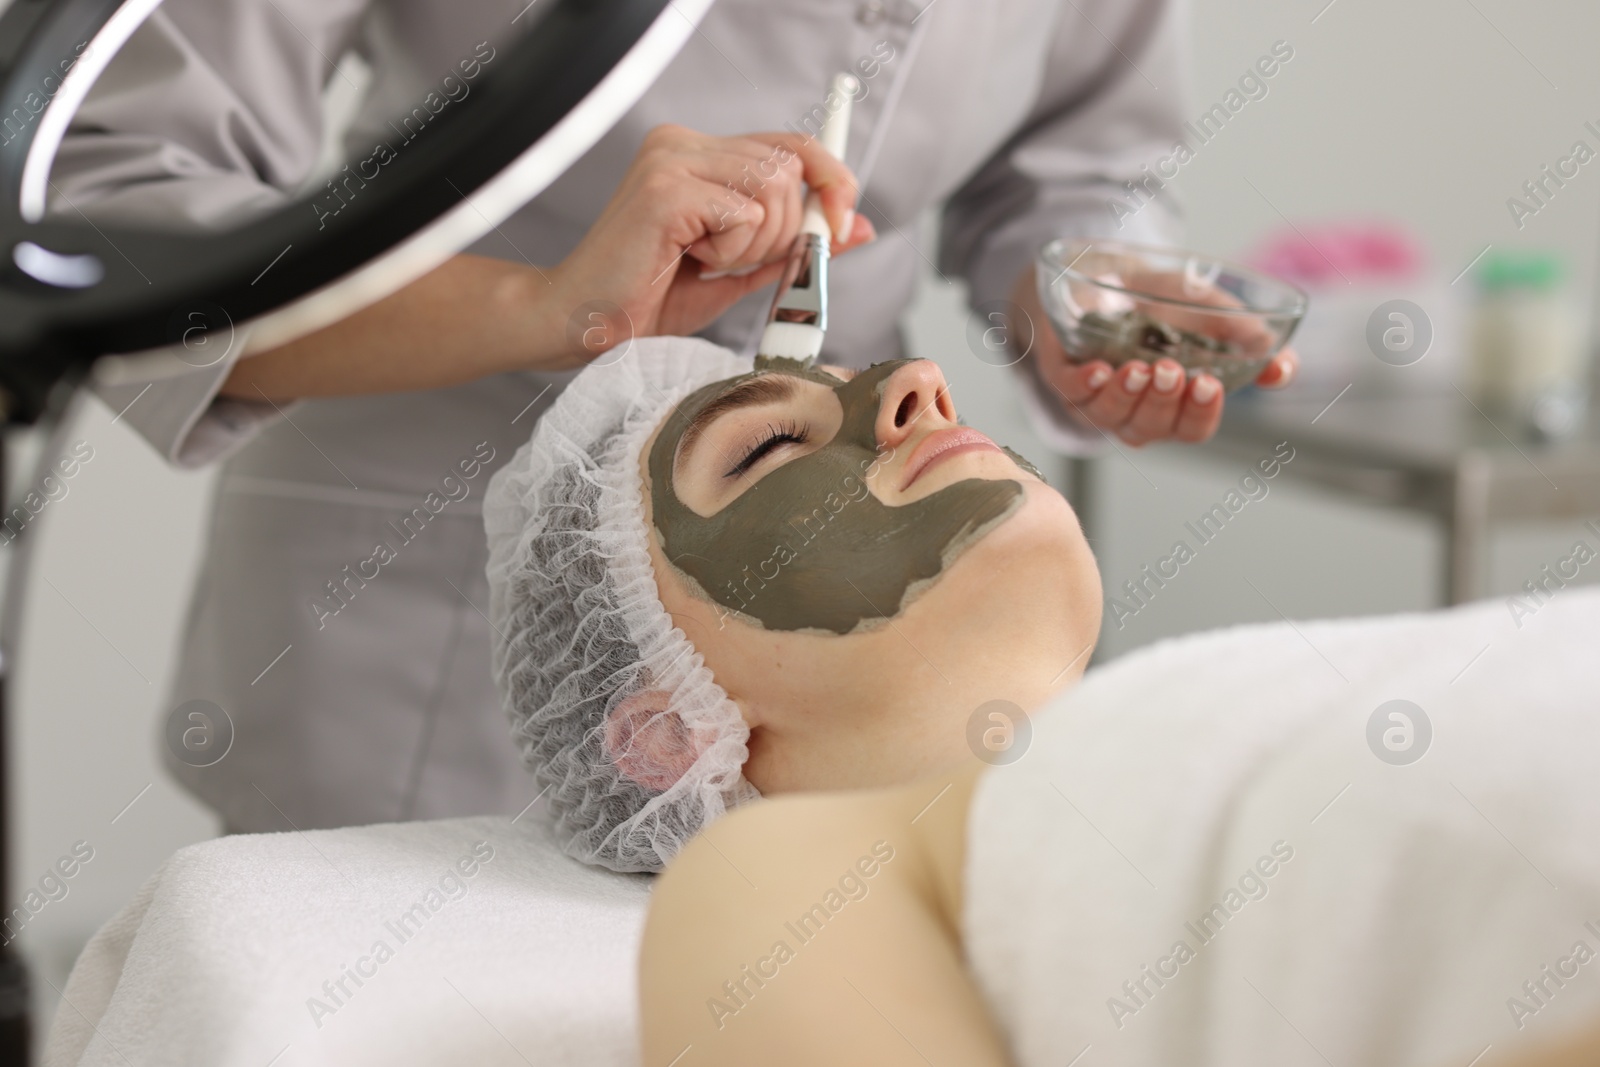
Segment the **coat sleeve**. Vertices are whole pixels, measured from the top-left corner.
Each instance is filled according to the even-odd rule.
[[[335,63],[351,46],[369,0],[168,0],[137,30],[107,68],[80,109],[51,169],[51,213],[99,222],[213,231],[283,204],[311,178],[323,143],[323,91],[338,74]],[[247,342],[248,328],[239,328],[225,357],[207,366],[181,352],[182,372],[151,381],[96,387],[103,400],[173,464],[194,467],[219,459],[279,415],[274,405],[219,398],[217,393]]]
[[[1149,180],[1147,168],[1183,140],[1186,15],[1182,0],[1062,0],[1039,98],[1023,126],[946,203],[941,230],[940,269],[967,279],[974,307],[1009,299],[1017,280],[1044,244],[1059,236],[1112,237],[1142,243],[1173,244],[1181,233],[1181,206],[1171,190]],[[1091,451],[1102,435],[1069,419],[1060,400],[1031,370],[1031,360],[1019,362],[1026,406],[1045,441],[1069,453]]]

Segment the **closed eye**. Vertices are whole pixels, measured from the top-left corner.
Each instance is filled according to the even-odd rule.
[[[789,423],[776,426],[769,424],[761,437],[750,445],[739,460],[724,474],[724,478],[731,479],[737,478],[746,473],[763,458],[784,444],[805,444],[809,439],[809,424],[799,425]]]

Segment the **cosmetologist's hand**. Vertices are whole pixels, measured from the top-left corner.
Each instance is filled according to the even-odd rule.
[[[1202,373],[1188,380],[1180,363],[1164,357],[1151,364],[1137,359],[1115,369],[1102,359],[1082,364],[1072,362],[1057,337],[1038,298],[1033,267],[1021,276],[1013,293],[1013,302],[1033,320],[1035,372],[1075,423],[1098,428],[1135,447],[1167,439],[1199,444],[1213,436],[1220,422],[1224,401],[1222,385],[1213,375]],[[1292,382],[1299,365],[1297,353],[1286,347],[1262,371],[1255,383],[1264,388],[1281,388]],[[1241,319],[1240,330],[1260,329],[1258,325]],[[1249,344],[1255,337],[1223,338]]]
[[[852,172],[809,137],[781,132],[721,139],[666,125],[650,132],[605,209],[573,252],[555,268],[464,253],[337,322],[270,349],[250,351],[233,366],[221,388],[221,394],[265,403],[314,396],[359,395],[444,388],[510,371],[574,369],[634,336],[695,333],[746,294],[777,279],[802,223],[804,184],[817,188],[834,235],[833,251],[844,252],[875,237],[871,223],[853,212],[857,186]]]
[[[818,190],[833,234],[832,253],[839,254],[875,238],[871,222],[854,212],[858,186],[851,171],[812,138],[792,133],[759,133],[738,137],[712,137],[677,125],[652,129],[610,201],[578,247],[551,274],[557,308],[569,308],[580,346],[570,354],[575,366],[634,336],[694,333],[745,295],[778,279],[800,229],[807,187]]]

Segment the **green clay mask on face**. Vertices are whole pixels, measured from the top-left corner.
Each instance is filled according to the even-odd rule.
[[[715,398],[754,374],[718,382],[696,391],[680,403],[657,436],[649,456],[653,519],[664,554],[708,599],[774,630],[814,630],[845,634],[895,616],[960,553],[1020,507],[1026,493],[1019,481],[965,479],[909,504],[889,507],[870,493],[866,482],[893,453],[879,451],[875,429],[885,382],[906,360],[878,364],[845,382],[794,360],[758,360],[756,373],[787,374],[831,387],[843,408],[843,422],[831,441],[768,472],[753,486],[711,516],[700,516],[680,502],[671,480],[680,440],[697,413]]]

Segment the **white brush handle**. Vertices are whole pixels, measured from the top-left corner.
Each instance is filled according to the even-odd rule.
[[[838,99],[840,103],[837,110],[831,111],[825,118],[818,138],[824,148],[837,158],[842,159],[845,153],[849,131],[853,100],[859,89],[859,83],[855,76],[847,73],[838,73],[834,78],[830,87],[829,100]]]
[[[829,110],[818,135],[818,141],[833,156],[842,160],[847,145],[853,99],[859,89],[859,83],[855,76],[847,73],[840,73],[834,77],[825,107],[837,103],[836,109]],[[820,196],[814,191],[808,194],[802,232],[826,239],[831,238],[831,232],[822,208]]]

